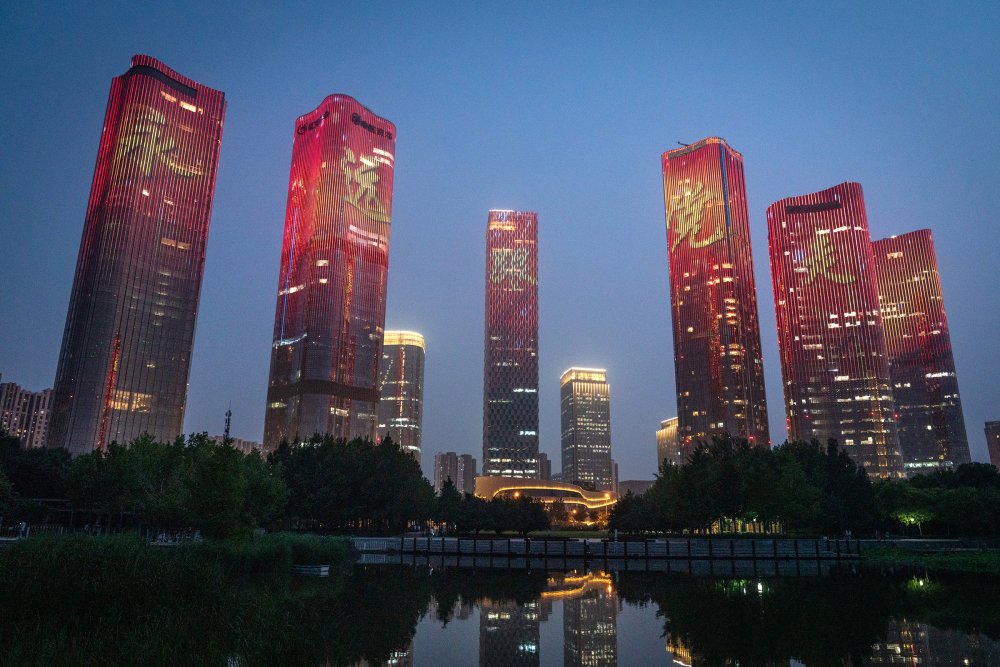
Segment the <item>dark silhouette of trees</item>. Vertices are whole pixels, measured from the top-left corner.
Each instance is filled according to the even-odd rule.
[[[307,442],[293,446],[283,441],[268,460],[278,469],[289,490],[289,498],[286,516],[293,527],[321,532],[359,531],[377,533],[399,533],[412,522],[422,522],[430,517],[434,500],[433,488],[422,475],[419,464],[388,438],[378,445],[363,439],[347,441],[316,435]]]

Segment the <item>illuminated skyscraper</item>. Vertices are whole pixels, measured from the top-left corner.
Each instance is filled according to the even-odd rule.
[[[385,331],[380,374],[380,392],[378,438],[388,436],[400,447],[411,454],[419,462],[421,458],[421,440],[423,405],[424,360],[425,350],[423,337],[420,333],[402,331]]]
[[[538,444],[538,292],[537,213],[502,210],[490,210],[487,237],[485,350],[484,373],[483,475],[531,478],[539,477]]]
[[[305,439],[316,433],[328,433],[337,438],[376,437],[379,395],[379,362],[382,356],[394,159],[395,127],[345,94],[328,96],[316,109],[298,118],[295,124],[289,187],[276,308],[264,435],[264,448],[273,449],[283,439]]]
[[[1000,469],[1000,421],[991,421],[985,423],[985,433],[987,442],[989,461],[994,467]]]
[[[596,490],[616,490],[614,485],[611,452],[610,392],[605,369],[570,368],[562,374],[560,382],[561,404],[561,430],[562,480]]]
[[[0,431],[18,439],[23,450],[46,446],[51,409],[52,388],[36,392],[26,390],[14,383],[0,383]]]
[[[684,463],[684,456],[681,450],[678,438],[678,418],[675,417],[662,421],[660,428],[656,432],[657,460],[657,472],[666,460],[669,464],[679,465]]]
[[[871,476],[896,477],[903,471],[894,417],[885,339],[879,308],[874,259],[861,186],[856,183],[844,183],[821,192],[785,199],[768,206],[769,244],[789,438],[802,440],[835,438],[857,463],[864,466]]]
[[[669,263],[680,450],[687,456],[696,443],[723,434],[747,438],[750,442],[764,447],[770,444],[745,184],[741,154],[729,147],[723,139],[714,137],[662,154]]]
[[[930,230],[920,230],[873,242],[873,248],[880,309],[885,337],[899,439],[905,470],[910,475],[971,462],[937,262]]]
[[[64,447],[77,454],[105,448],[111,441],[128,442],[145,432],[160,440],[174,440],[182,431],[191,356],[226,104],[224,94],[184,77],[151,57],[136,55],[129,70],[112,81],[68,311],[54,390],[49,446]]]

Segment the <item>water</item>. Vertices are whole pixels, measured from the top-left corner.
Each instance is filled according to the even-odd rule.
[[[418,619],[379,662],[361,662],[356,664],[517,666],[524,665],[858,665],[863,664],[1000,665],[1000,582],[990,579],[905,573],[890,575],[835,573],[829,576],[744,579],[698,577],[652,573],[577,571],[562,573],[516,570],[469,570],[366,566],[358,569],[377,586],[380,572],[393,578],[400,606],[414,592]],[[358,627],[358,633],[380,633],[379,627]]]

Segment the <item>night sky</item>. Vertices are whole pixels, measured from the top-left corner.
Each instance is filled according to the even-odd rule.
[[[785,433],[764,210],[773,201],[853,180],[862,183],[874,238],[929,227],[934,231],[973,460],[986,460],[983,421],[1000,419],[996,164],[1000,145],[1000,3],[796,3],[764,5],[569,3],[550,9],[524,5],[331,2],[265,9],[245,3],[177,3],[174,8],[119,3],[11,3],[0,12],[0,374],[33,390],[52,387],[110,81],[128,69],[133,53],[146,53],[205,85],[225,91],[228,105],[189,389],[186,430],[219,433],[231,402],[235,437],[261,439],[294,120],[334,91],[351,95],[398,127],[386,327],[419,330],[427,339],[423,459],[429,473],[435,451],[468,452],[481,460],[485,241],[488,208],[532,209],[539,215],[541,448],[559,470],[559,374],[570,365],[607,367],[611,386],[613,454],[623,479],[652,478],[655,468],[654,430],[676,411],[660,152],[716,134],[744,154],[772,437],[778,443]]]

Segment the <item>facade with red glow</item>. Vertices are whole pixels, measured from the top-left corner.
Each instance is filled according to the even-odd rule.
[[[182,432],[190,363],[226,104],[224,94],[184,77],[151,57],[136,55],[129,70],[112,81],[70,301],[54,389],[49,446],[64,447],[77,454],[105,448],[110,441],[128,442],[146,431],[159,440],[172,440]]]
[[[317,433],[343,438],[365,437],[375,440],[379,398],[379,365],[383,340],[396,128],[348,96],[336,94],[326,98],[316,109],[298,118],[295,124],[289,187],[278,287],[264,434],[264,449],[274,449],[282,439],[303,440]]]
[[[538,290],[537,213],[491,209],[488,216],[486,282],[486,310],[484,376],[483,476],[538,478],[540,474],[538,443]]]
[[[678,420],[678,442],[686,457],[697,443],[724,434],[745,438],[755,445],[766,446],[770,443],[744,176],[741,154],[729,147],[723,139],[714,137],[662,154],[669,264]]]
[[[877,284],[897,421],[897,427],[905,471],[910,475],[970,463],[970,455],[936,256],[930,229],[913,232],[873,242]]]
[[[820,192],[781,200],[768,207],[769,244],[789,438],[803,440],[835,438],[857,464],[863,465],[871,476],[896,477],[902,472],[884,334],[875,277],[875,266],[861,185],[848,182]]]

